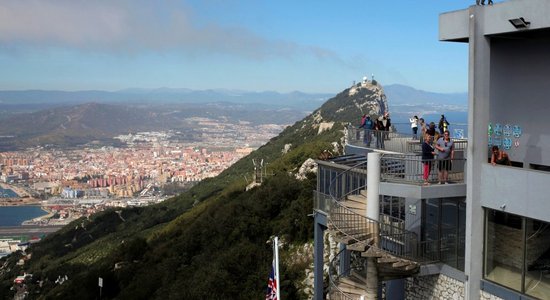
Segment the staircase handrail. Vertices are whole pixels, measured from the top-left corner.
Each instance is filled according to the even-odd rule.
[[[386,238],[386,241],[391,240],[400,242],[403,247],[393,247],[394,250],[383,249],[383,247],[371,246],[387,253],[401,258],[419,262],[426,260],[419,256],[417,234],[399,227],[368,218],[366,215],[361,215],[342,204],[343,199],[361,189],[365,189],[366,185],[364,185],[348,192],[345,191],[339,198],[336,192],[336,183],[349,172],[352,172],[358,169],[366,167],[367,161],[363,161],[339,173],[336,177],[332,179],[329,188],[329,196],[332,203],[328,217],[328,221],[332,224],[333,228],[354,242],[361,242],[365,240],[357,239],[351,231],[360,231],[367,236],[370,234],[380,241]],[[332,215],[338,213],[345,217],[343,221],[337,223],[333,220]]]
[[[350,268],[340,274],[339,275],[337,271],[339,267],[338,265],[338,261],[341,253],[347,249],[342,249],[332,258],[329,264],[329,278],[330,292],[332,297],[335,293],[337,295],[336,299],[351,300],[355,300],[355,298],[348,296],[348,294],[340,289],[337,283],[341,277],[346,277],[346,273],[347,274],[354,269],[350,265]]]

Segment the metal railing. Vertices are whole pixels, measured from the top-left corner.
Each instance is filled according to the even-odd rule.
[[[424,167],[427,163],[429,166],[428,182],[437,182],[440,169],[443,171],[447,170],[448,174],[447,181],[451,183],[463,183],[465,178],[464,173],[466,160],[464,158],[423,160],[420,155],[408,154],[384,154],[381,159],[381,181],[403,183],[416,185],[420,185],[424,183]]]
[[[347,249],[343,249],[338,252],[332,259],[329,264],[329,281],[330,287],[329,294],[331,300],[356,300],[356,298],[350,296],[345,292],[339,288],[338,283],[339,279],[348,275],[352,269],[351,265],[350,268],[344,272],[341,273],[337,270],[340,270],[340,254]]]
[[[408,134],[392,131],[366,130],[361,128],[357,128],[353,126],[348,126],[346,139],[348,144],[350,145],[375,149],[401,153],[422,153],[422,139],[420,132],[417,139],[413,138],[413,134]],[[467,139],[450,138],[453,140],[455,147],[455,151],[465,151],[467,147]],[[440,135],[436,134],[435,141]]]

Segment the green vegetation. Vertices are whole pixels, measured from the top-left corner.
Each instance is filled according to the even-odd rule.
[[[312,195],[316,182],[315,173],[300,181],[295,178],[295,173],[307,158],[316,158],[325,150],[334,150],[333,142],[342,140],[343,124],[351,120],[336,113],[342,106],[335,98],[350,105],[345,92],[329,101],[309,117],[287,128],[278,136],[216,177],[202,181],[184,193],[157,205],[141,208],[129,208],[121,211],[109,210],[93,216],[90,220],[82,219],[75,221],[31,248],[32,258],[22,267],[15,264],[22,254],[13,255],[5,262],[6,266],[0,270],[0,295],[14,295],[10,289],[13,279],[24,272],[33,274],[32,282],[28,285],[30,299],[98,299],[98,277],[103,278],[102,299],[261,299],[264,295],[272,258],[270,237],[277,235],[285,242],[280,254],[284,263],[280,266],[282,298],[287,299],[303,299],[307,296],[300,293],[301,281],[305,278],[304,269],[310,266],[313,257],[294,258],[291,250],[311,241],[313,234],[312,218],[306,216],[312,212]],[[246,182],[243,175],[252,173],[252,159],[263,159],[267,166],[267,176],[261,186],[245,191]],[[318,134],[319,113],[325,122],[336,121],[331,129]],[[57,278],[69,278],[62,284],[55,283]],[[285,154],[281,151],[289,144],[291,149]],[[345,108],[346,115],[352,116],[351,108]],[[353,118],[358,118],[359,113],[355,112]]]

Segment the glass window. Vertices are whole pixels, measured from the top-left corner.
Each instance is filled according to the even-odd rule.
[[[458,221],[459,222],[458,227],[459,230],[458,233],[457,267],[459,270],[464,271],[465,259],[465,240],[466,224],[465,226],[466,220],[466,204],[464,200],[460,200],[459,203],[458,212],[459,216]]]
[[[525,228],[526,232],[526,245],[525,268],[526,268],[524,284],[524,291],[527,295],[542,299],[550,299],[550,224],[545,222],[530,219],[526,219],[526,224]]]
[[[523,239],[522,221],[520,217],[510,214],[493,210],[487,210],[485,236],[485,261],[484,274],[485,278],[492,281],[507,287],[518,291],[522,290],[521,282],[522,278],[523,252],[524,252]]]
[[[423,219],[422,244],[422,252],[428,259],[433,260],[440,260],[440,255],[439,246],[440,242],[439,227],[439,199],[426,199],[424,203],[423,215]]]
[[[441,261],[456,268],[457,267],[458,239],[458,216],[457,201],[450,199],[442,199],[441,202]]]
[[[443,198],[441,199],[426,199],[423,203],[423,220],[422,241],[421,243],[423,252],[427,259],[439,260],[446,264],[463,271],[464,270],[465,236],[465,224],[466,216],[465,211],[466,205],[464,199],[460,198]]]
[[[485,246],[485,255],[484,278],[539,299],[550,299],[550,223],[539,221],[502,212],[488,209],[486,213]]]
[[[384,234],[393,234],[400,233],[404,230],[405,226],[405,199],[401,197],[397,197],[384,195],[381,195],[380,216],[380,221],[382,224],[381,229]]]

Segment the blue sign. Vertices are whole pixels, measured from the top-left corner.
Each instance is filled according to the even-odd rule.
[[[454,131],[454,138],[461,139],[465,138],[464,137],[464,130],[462,129],[456,129],[452,130]]]
[[[496,123],[494,127],[494,132],[496,136],[501,136],[502,134],[502,125],[498,123]]]
[[[502,145],[502,141],[500,137],[494,137],[493,140],[493,145],[501,147],[500,146]]]
[[[512,139],[510,138],[505,138],[503,141],[503,147],[505,150],[509,150],[512,146]]]
[[[507,137],[510,137],[512,134],[512,126],[508,124],[506,124],[505,126],[504,124],[503,131],[503,135]]]
[[[522,130],[520,126],[518,125],[514,125],[512,131],[513,129],[513,135],[514,137],[519,138],[522,134]]]

